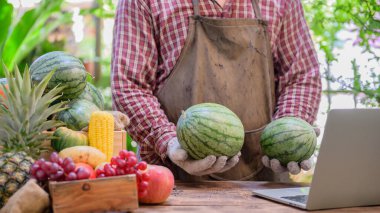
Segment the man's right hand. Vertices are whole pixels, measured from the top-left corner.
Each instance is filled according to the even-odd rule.
[[[217,157],[213,155],[209,155],[203,159],[197,160],[189,159],[188,153],[183,149],[181,147],[179,143],[177,138],[173,138],[168,144],[167,154],[170,160],[175,164],[180,167],[184,170],[191,175],[199,176],[225,172],[235,166],[238,162],[241,154],[240,152],[236,155],[229,159],[227,156],[223,156]]]

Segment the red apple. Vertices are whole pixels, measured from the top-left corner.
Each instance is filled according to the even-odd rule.
[[[87,170],[90,174],[89,180],[90,179],[94,179],[96,178],[96,174],[93,168],[93,167],[88,164],[84,163],[76,163],[75,166],[76,164],[75,170],[76,172],[79,168],[83,168]]]
[[[163,166],[153,165],[148,165],[148,167],[144,172],[148,173],[150,178],[148,182],[149,184],[147,190],[147,195],[142,198],[138,198],[140,203],[155,204],[162,203],[167,200],[167,199],[170,195],[173,189],[174,185],[174,177],[172,172],[167,168]]]

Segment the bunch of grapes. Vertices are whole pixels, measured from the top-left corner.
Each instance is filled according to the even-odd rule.
[[[63,159],[59,157],[59,155],[55,152],[53,152],[50,157],[49,161],[42,158],[38,160],[32,165],[31,170],[31,176],[41,182],[46,181],[68,181],[86,179],[90,178],[90,172],[83,168],[79,168],[76,170],[76,166],[71,158],[67,158]]]
[[[110,164],[105,164],[103,168],[96,169],[96,174],[97,178],[130,174],[134,174],[136,175],[138,191],[138,197],[141,198],[147,195],[148,182],[150,178],[148,173],[142,171],[147,168],[147,163],[144,161],[138,162],[137,158],[134,152],[125,150],[120,151],[118,156],[112,157]]]

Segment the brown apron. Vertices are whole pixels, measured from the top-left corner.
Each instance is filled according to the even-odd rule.
[[[212,175],[213,178],[224,180],[243,180],[272,179],[267,175],[258,179],[258,174],[263,168],[261,161],[261,152],[259,142],[259,138],[263,129],[271,120],[274,107],[274,74],[271,50],[266,28],[266,22],[261,19],[261,14],[256,0],[251,0],[257,19],[235,19],[211,18],[199,16],[199,0],[193,0],[194,16],[190,17],[188,36],[180,56],[173,70],[162,88],[157,95],[163,109],[171,122],[176,123],[182,111],[195,104],[206,102],[218,103],[227,107],[237,114],[242,121],[246,132],[244,145],[242,149],[242,155],[238,164],[230,170],[224,173]],[[178,179],[197,179],[187,177],[185,172],[178,168],[176,172]]]

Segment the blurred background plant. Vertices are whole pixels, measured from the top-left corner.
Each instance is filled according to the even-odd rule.
[[[34,8],[22,13],[14,9],[13,5],[4,0],[0,0],[0,21],[1,25],[0,36],[0,57],[7,67],[12,70],[14,65],[18,64],[21,69],[37,55],[41,55],[45,52],[63,48],[61,43],[65,40],[59,40],[49,41],[54,34],[55,30],[71,22],[71,14],[61,10],[61,6],[64,0],[56,0],[52,1],[46,0],[42,1]],[[0,76],[4,76],[2,66],[0,66]]]

